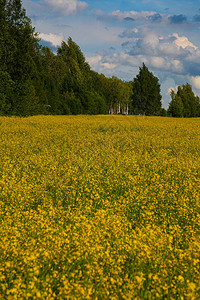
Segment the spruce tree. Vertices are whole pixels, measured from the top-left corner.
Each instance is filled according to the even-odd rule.
[[[148,69],[144,63],[143,62],[143,66],[139,68],[139,74],[134,78],[133,85],[133,92],[132,99],[133,111],[135,114],[154,115],[159,115],[161,110],[161,102],[160,85],[158,81],[158,78],[153,75]]]

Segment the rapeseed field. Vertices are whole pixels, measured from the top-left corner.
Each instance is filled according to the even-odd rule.
[[[135,116],[36,116],[26,118],[0,117],[0,299],[179,299],[200,299],[200,205],[199,201],[200,171],[200,119],[181,119]]]

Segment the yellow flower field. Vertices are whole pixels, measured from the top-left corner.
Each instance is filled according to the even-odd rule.
[[[157,117],[115,116],[36,116],[26,118],[0,117],[0,299],[171,299],[200,299],[200,205],[199,201],[200,171],[200,119],[177,119]]]

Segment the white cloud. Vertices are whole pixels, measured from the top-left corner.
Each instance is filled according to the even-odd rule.
[[[100,55],[96,55],[98,56],[89,57],[86,59],[87,61],[90,65],[92,67],[96,69],[97,67],[100,70],[107,69],[111,70],[115,68],[116,67],[118,63],[114,63],[113,63],[111,58],[109,56],[105,57],[107,56],[104,57]],[[116,54],[114,54],[113,57],[116,57]],[[117,62],[117,60],[115,61]]]
[[[125,38],[129,38],[129,42],[124,43],[125,48],[129,48],[129,52],[132,48],[133,55],[139,53],[145,53],[149,55],[160,56],[170,56],[174,58],[183,57],[188,55],[188,53],[192,54],[195,50],[196,52],[198,48],[190,42],[186,36],[179,36],[176,32],[172,35],[160,36],[155,32],[146,28],[145,28],[136,33],[134,31],[126,30],[118,37]]]
[[[96,13],[96,16],[102,19],[112,20],[125,21],[144,21],[150,20],[150,18],[156,15],[156,12],[152,11],[144,11],[140,12],[134,11],[126,11],[116,10],[109,13],[107,13],[102,10],[96,10],[95,15]],[[164,14],[160,14],[160,16],[164,17],[165,16]]]
[[[147,66],[148,68],[168,72],[170,73],[181,74],[184,72],[184,66],[181,61],[164,57],[145,55],[147,54],[130,55],[122,51],[119,53],[108,53],[106,52],[96,56],[88,58],[87,60],[91,66],[93,68],[99,72],[103,72],[103,69],[114,69],[117,71],[119,67],[120,69],[124,68],[137,68],[142,65],[143,61]]]
[[[158,69],[162,68],[165,68],[166,64],[166,62],[164,58],[160,57],[153,57],[151,61],[151,65],[156,68],[160,68]]]
[[[180,74],[184,73],[184,67],[181,61],[179,60],[175,60],[177,59],[173,60],[172,61],[172,71],[175,73],[180,73]]]
[[[54,46],[57,47],[55,46],[60,46],[62,41],[64,40],[64,36],[63,34],[55,35],[57,34],[48,33],[50,34],[40,33],[39,36],[42,40],[49,42]]]
[[[102,56],[98,55],[99,56],[95,56],[86,58],[87,62],[91,65],[89,66],[94,66],[98,64],[102,59]]]
[[[186,47],[190,47],[195,49],[196,51],[198,48],[190,42],[186,36],[180,36],[176,33],[175,33],[171,36],[176,38],[174,42],[175,45],[179,48],[181,47],[185,49]]]
[[[76,15],[77,12],[82,11],[89,7],[89,6],[86,2],[82,1],[72,0],[46,0],[46,2],[52,6],[55,10],[61,12],[62,14],[69,15]]]
[[[152,48],[156,49],[159,44],[159,38],[157,34],[153,33],[148,33],[146,37],[144,39],[144,43],[147,48],[148,46]]]
[[[117,65],[118,64],[110,63],[102,63],[102,67],[103,66],[107,69],[114,69]]]
[[[196,89],[200,90],[200,76],[195,76],[197,77],[193,76],[190,78],[190,80],[191,82],[195,89]]]
[[[134,32],[123,31],[123,32],[119,37],[126,41],[122,43],[123,50],[126,54],[133,57],[133,61],[138,55],[142,55],[147,58],[148,66],[157,69],[177,74],[183,74],[198,75],[200,72],[200,49],[193,44],[189,40],[186,36],[180,36],[176,33],[164,36],[159,36],[157,32],[151,31],[146,27],[139,30],[136,37]],[[127,34],[128,39],[125,40]]]

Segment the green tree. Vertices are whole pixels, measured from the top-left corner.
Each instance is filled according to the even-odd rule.
[[[123,113],[126,114],[128,114],[130,109],[131,100],[132,92],[132,82],[123,82],[122,89],[122,100],[123,98],[122,105]]]
[[[172,89],[171,96],[172,99],[169,105],[168,112],[168,113],[174,117],[196,117],[200,116],[200,102],[199,97],[195,95],[190,84],[186,83],[187,84],[182,86],[178,86],[178,89],[176,94]]]
[[[174,90],[171,90],[171,99],[172,99],[169,105],[168,112],[168,114],[174,117],[183,117],[183,103],[181,97],[174,92]]]
[[[107,78],[104,84],[104,87],[106,91],[106,97],[109,107],[109,111],[111,114],[114,113],[121,113],[121,111],[125,106],[125,97],[126,92],[125,87],[125,83],[121,80],[114,76],[111,78]]]
[[[63,110],[64,114],[71,114],[76,115],[81,114],[83,113],[83,109],[82,104],[79,98],[78,99],[72,90],[71,92],[65,91],[62,96],[63,97],[63,101],[62,106],[63,104]]]
[[[85,96],[87,90],[86,77],[86,71],[85,67],[86,65],[84,56],[81,51],[79,47],[76,43],[72,41],[70,36],[67,43],[63,41],[60,48],[58,48],[57,52],[57,56],[61,58],[65,67],[65,74],[62,81],[62,85],[61,92],[63,96],[62,100],[67,101],[68,105],[70,104],[69,108],[71,112],[74,111],[75,114],[82,112],[87,109],[84,104]],[[81,103],[81,107],[74,110],[74,106],[73,106],[70,99],[74,99],[75,102]],[[66,106],[66,102],[64,105]]]
[[[162,108],[160,112],[160,116],[166,117],[167,115],[167,110],[163,108]]]
[[[140,69],[140,73],[135,80],[134,84],[122,81],[116,77],[108,78],[102,74],[92,71],[83,54],[79,46],[69,37],[67,44],[63,41],[56,55],[47,47],[41,47],[34,29],[31,24],[31,20],[26,16],[26,12],[22,6],[22,0],[1,0],[0,3],[0,106],[0,114],[12,114],[24,116],[41,113],[60,114],[78,114],[82,113],[91,114],[97,114],[108,113],[109,109],[119,113],[127,113],[130,108],[130,96],[132,93],[132,86],[134,86],[133,105],[135,112],[147,114],[157,114],[161,106],[158,79],[151,74],[145,65]]]
[[[6,62],[8,72],[13,80],[23,81],[34,76],[36,71],[36,67],[34,62],[34,58],[37,51],[39,51],[38,39],[30,20],[26,15],[25,9],[22,8],[21,0],[10,0],[6,2],[6,24],[10,41],[10,45],[8,45],[6,49],[7,53],[6,57],[9,57]],[[12,52],[12,56],[8,54]]]
[[[51,51],[48,47],[43,47],[41,51],[41,56],[38,68],[39,77],[42,84],[44,93],[43,96],[43,101],[41,98],[40,102],[42,101],[44,107],[48,108],[48,113],[55,114],[64,114],[70,110],[66,108],[66,105],[63,105],[62,88],[63,90],[63,82],[66,72],[66,67],[62,57],[54,54]]]
[[[35,87],[30,79],[26,80],[23,84],[21,81],[20,85],[18,84],[15,89],[16,90],[15,95],[15,104],[13,108],[13,111],[14,115],[25,116],[39,114],[40,112],[39,98],[36,95]]]
[[[5,71],[6,65],[6,53],[5,51],[7,43],[9,39],[8,40],[8,35],[6,23],[6,0],[1,0],[0,3],[0,69],[4,69]]]
[[[157,77],[154,76],[143,63],[143,66],[139,68],[139,74],[134,78],[133,85],[133,92],[132,99],[133,111],[135,114],[154,115],[158,115],[160,114],[161,106],[161,102],[160,85]]]
[[[21,0],[2,0],[0,3],[0,23],[1,27],[0,34],[0,70],[7,73],[14,84],[15,88],[13,91],[13,96],[10,100],[10,107],[9,112],[16,114],[23,114],[26,112],[30,111],[29,98],[33,100],[35,106],[38,101],[37,97],[34,91],[33,80],[37,73],[37,67],[34,60],[36,55],[39,53],[39,46],[37,38],[33,28],[32,28],[30,19],[26,15],[26,13],[22,6]],[[22,99],[23,106],[19,103]],[[7,90],[6,86],[3,90]],[[24,107],[24,113],[22,111]],[[27,102],[24,100],[27,99]]]
[[[63,109],[67,114],[67,110],[68,111],[73,114],[78,114],[82,113],[89,114],[94,114],[105,113],[107,110],[105,99],[103,94],[99,93],[99,84],[95,85],[94,82],[94,78],[97,79],[95,83],[100,82],[100,77],[98,76],[95,77],[94,72],[90,70],[90,67],[86,61],[84,56],[79,46],[69,37],[68,41],[67,43],[63,41],[60,48],[58,48],[57,57],[61,58],[65,67],[65,74],[62,80],[62,84],[61,91],[63,102]]]
[[[58,55],[62,56],[64,62],[66,66],[66,69],[70,74],[77,82],[77,86],[83,85],[86,81],[90,68],[88,64],[86,63],[85,58],[79,46],[69,37],[68,42],[69,43],[67,43],[63,41],[60,48],[59,47],[57,51]]]
[[[91,70],[90,73],[90,78],[92,87],[91,89],[96,93],[98,93],[99,97],[101,97],[102,100],[104,104],[103,105],[103,111],[99,112],[102,113],[108,113],[110,104],[109,97],[111,93],[110,90],[110,84],[109,86],[110,79],[108,78],[103,74],[99,74],[96,72]]]
[[[11,106],[11,100],[13,96],[14,88],[14,83],[10,77],[10,75],[5,71],[0,71],[0,115],[5,115],[9,114]]]

